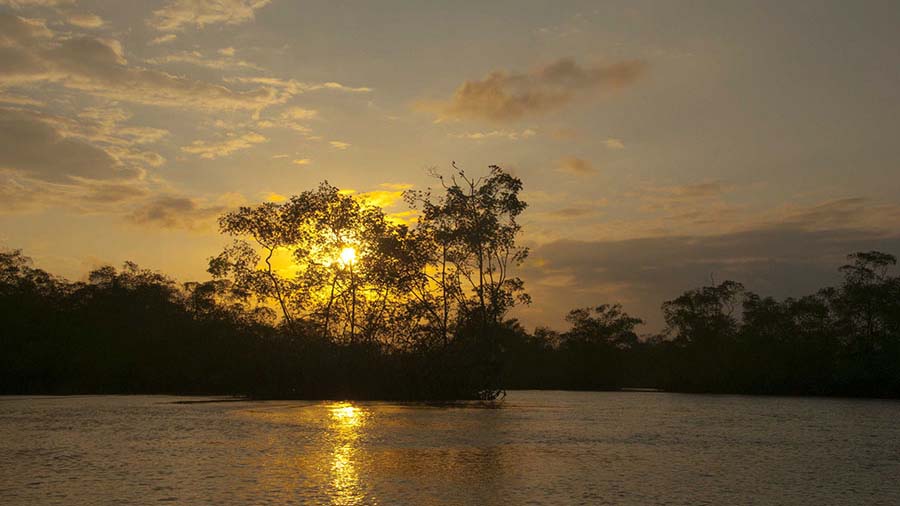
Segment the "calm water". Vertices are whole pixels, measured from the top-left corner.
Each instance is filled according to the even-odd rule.
[[[434,407],[385,403],[263,402],[179,404],[174,397],[82,397],[48,398],[0,397],[0,505],[197,504],[480,504],[900,504],[900,402],[889,401],[682,395],[654,393],[511,392],[499,409],[480,406]]]

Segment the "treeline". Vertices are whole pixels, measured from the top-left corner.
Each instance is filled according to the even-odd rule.
[[[638,336],[635,330],[642,322],[614,303],[571,311],[565,333],[540,328],[530,333],[507,316],[514,305],[531,302],[514,270],[529,254],[515,242],[521,230],[516,218],[528,207],[519,197],[522,182],[494,165],[487,176],[473,178],[461,171],[446,179],[440,177],[438,190],[408,191],[403,195],[417,217],[413,226],[387,214],[377,206],[325,183],[282,202],[242,207],[221,217],[219,227],[235,241],[208,262],[212,281],[182,284],[128,262],[120,271],[109,266],[92,271],[85,282],[69,282],[34,267],[19,250],[0,253],[0,393],[144,393],[235,394],[266,398],[493,399],[509,388],[612,389],[627,387],[658,388],[673,391],[876,396],[900,396],[900,279],[888,271],[897,262],[893,256],[877,252],[851,254],[842,285],[797,299],[776,300],[751,293],[734,281],[692,290],[662,305],[667,329],[658,335]]]
[[[168,278],[127,263],[121,272],[109,267],[92,272],[86,283],[69,283],[32,267],[19,251],[3,254],[2,310],[10,327],[0,344],[2,392],[129,392],[234,393],[264,397],[442,399],[494,399],[503,392],[501,335],[506,315],[515,304],[528,301],[521,280],[510,271],[528,255],[515,241],[521,229],[516,219],[527,205],[518,198],[522,182],[494,165],[484,177],[470,177],[461,169],[447,179],[438,176],[439,190],[405,191],[404,198],[418,215],[414,228],[388,215],[378,206],[326,183],[281,202],[242,207],[219,218],[220,229],[235,241],[208,262],[213,281],[178,286]]]
[[[624,313],[619,305],[607,305],[571,311],[567,319],[572,327],[563,334],[540,328],[530,335],[519,329],[508,342],[507,385],[511,388],[610,389],[629,387],[659,388],[667,391],[756,394],[900,397],[900,276],[889,274],[897,259],[893,255],[874,251],[849,254],[849,263],[841,267],[843,283],[800,298],[775,299],[754,294],[733,280],[688,291],[661,306],[667,329],[656,335],[637,337],[635,328],[641,321]]]
[[[276,322],[270,309],[253,307],[231,297],[223,280],[178,285],[171,279],[127,262],[121,271],[107,266],[91,272],[86,282],[70,282],[31,266],[30,260],[19,251],[0,252],[0,315],[3,321],[0,336],[0,394],[208,394],[247,395],[260,398],[340,398],[447,399],[476,397],[484,386],[483,356],[461,336],[457,343],[438,352],[401,350],[364,342],[345,343],[324,340],[309,329]]]
[[[500,388],[613,390],[625,387],[659,388],[667,391],[900,397],[900,277],[887,274],[896,258],[877,252],[851,254],[842,285],[803,297],[780,300],[758,296],[732,281],[691,290],[662,305],[668,329],[658,335],[638,337],[635,330],[640,321],[613,304],[571,311],[567,319],[571,325],[564,333],[540,328],[528,333],[513,319],[489,328],[499,347],[496,358],[478,341],[479,321],[459,330],[447,346],[414,348],[391,347],[369,342],[338,342],[276,322],[270,310],[224,299],[225,281],[177,284],[169,278],[128,263],[120,271],[108,266],[93,271],[86,282],[68,282],[36,268],[18,251],[0,252],[0,309],[3,321],[0,342],[0,394],[142,393],[235,394],[259,397],[430,399],[475,398],[491,368],[499,368]]]

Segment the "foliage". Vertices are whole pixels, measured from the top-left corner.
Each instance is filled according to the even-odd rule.
[[[83,282],[69,282],[37,268],[18,250],[0,251],[0,393],[219,393],[264,397],[422,399],[496,398],[507,388],[615,389],[626,387],[659,388],[674,391],[900,397],[900,278],[892,273],[896,257],[877,251],[850,254],[841,284],[803,297],[780,300],[755,294],[734,280],[690,290],[661,305],[667,328],[660,335],[637,336],[642,320],[630,315],[617,303],[572,310],[566,318],[571,327],[562,333],[541,327],[530,333],[507,314],[515,304],[529,301],[512,270],[528,253],[515,242],[520,229],[517,219],[526,206],[518,197],[522,182],[494,166],[487,177],[471,178],[461,171],[441,183],[441,191],[407,192],[406,200],[421,211],[414,226],[394,223],[382,211],[326,183],[283,202],[238,208],[220,219],[221,230],[236,240],[208,263],[213,280],[182,284],[129,262],[120,269],[107,266],[93,270]]]

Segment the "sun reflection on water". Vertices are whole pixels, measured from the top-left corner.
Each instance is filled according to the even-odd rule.
[[[330,436],[333,442],[331,464],[332,503],[338,505],[355,505],[364,503],[365,493],[359,479],[358,462],[358,444],[369,413],[365,410],[348,403],[338,403],[328,406],[331,417],[331,423],[329,424]]]

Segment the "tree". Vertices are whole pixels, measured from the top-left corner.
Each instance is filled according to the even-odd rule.
[[[522,227],[516,220],[528,205],[518,197],[523,183],[497,166],[490,166],[489,176],[473,178],[452,164],[456,173],[447,180],[437,175],[445,193],[436,197],[431,191],[407,193],[407,201],[414,206],[421,206],[422,212],[417,229],[424,242],[434,245],[428,264],[433,282],[439,289],[440,308],[432,313],[438,316],[438,326],[445,333],[449,331],[449,319],[455,303],[457,317],[474,318],[480,321],[483,331],[489,324],[500,325],[508,311],[517,303],[527,303],[531,300],[524,290],[524,285],[521,279],[512,275],[511,268],[524,262],[529,249],[516,245],[516,239]],[[467,296],[463,286],[467,287],[471,296]]]
[[[222,217],[220,223],[221,231],[237,237],[235,243],[210,261],[210,272],[218,279],[230,278],[237,291],[257,298],[263,303],[274,301],[281,308],[283,319],[291,326],[297,318],[317,325],[324,340],[339,338],[351,342],[390,338],[388,326],[406,302],[408,290],[419,270],[411,236],[406,226],[389,222],[380,208],[365,203],[324,182],[317,188],[292,197],[282,204],[264,203],[254,207],[243,207]],[[273,266],[273,257],[289,265]]]
[[[290,281],[275,271],[271,261],[277,250],[293,247],[304,241],[306,228],[295,223],[293,209],[274,203],[269,202],[253,207],[242,206],[236,211],[228,213],[219,218],[220,231],[233,236],[250,237],[265,254],[263,261],[266,268],[259,269],[260,256],[256,249],[247,241],[239,239],[215,258],[210,259],[208,271],[216,278],[223,278],[232,273],[237,290],[254,295],[264,301],[272,298],[278,303],[285,321],[290,325],[293,319],[287,300],[287,292]]]
[[[734,335],[738,325],[738,320],[735,312],[739,299],[744,292],[743,284],[732,281],[725,281],[719,285],[704,287],[686,292],[677,298],[663,303],[662,308],[667,327],[666,331],[670,334],[674,333],[676,341],[682,344],[710,344],[719,339],[726,339]]]
[[[718,285],[691,290],[672,300],[665,302],[662,306],[663,314],[667,325],[665,333],[670,336],[674,335],[669,360],[672,368],[669,388],[718,391],[734,388],[735,369],[732,362],[739,324],[736,308],[745,290],[741,284],[733,281],[726,281]]]
[[[627,349],[632,347],[639,341],[634,330],[636,326],[642,324],[643,320],[631,316],[624,312],[620,304],[603,304],[593,308],[574,309],[567,314],[566,321],[572,325],[571,329],[562,335],[563,346],[575,346],[580,344],[606,346],[622,349]]]
[[[847,259],[853,262],[843,266],[839,269],[845,276],[835,308],[852,328],[852,332],[857,338],[857,344],[863,351],[869,351],[881,345],[879,337],[886,333],[892,321],[896,322],[898,286],[898,279],[888,276],[888,270],[897,263],[896,256],[876,251],[851,253]]]

